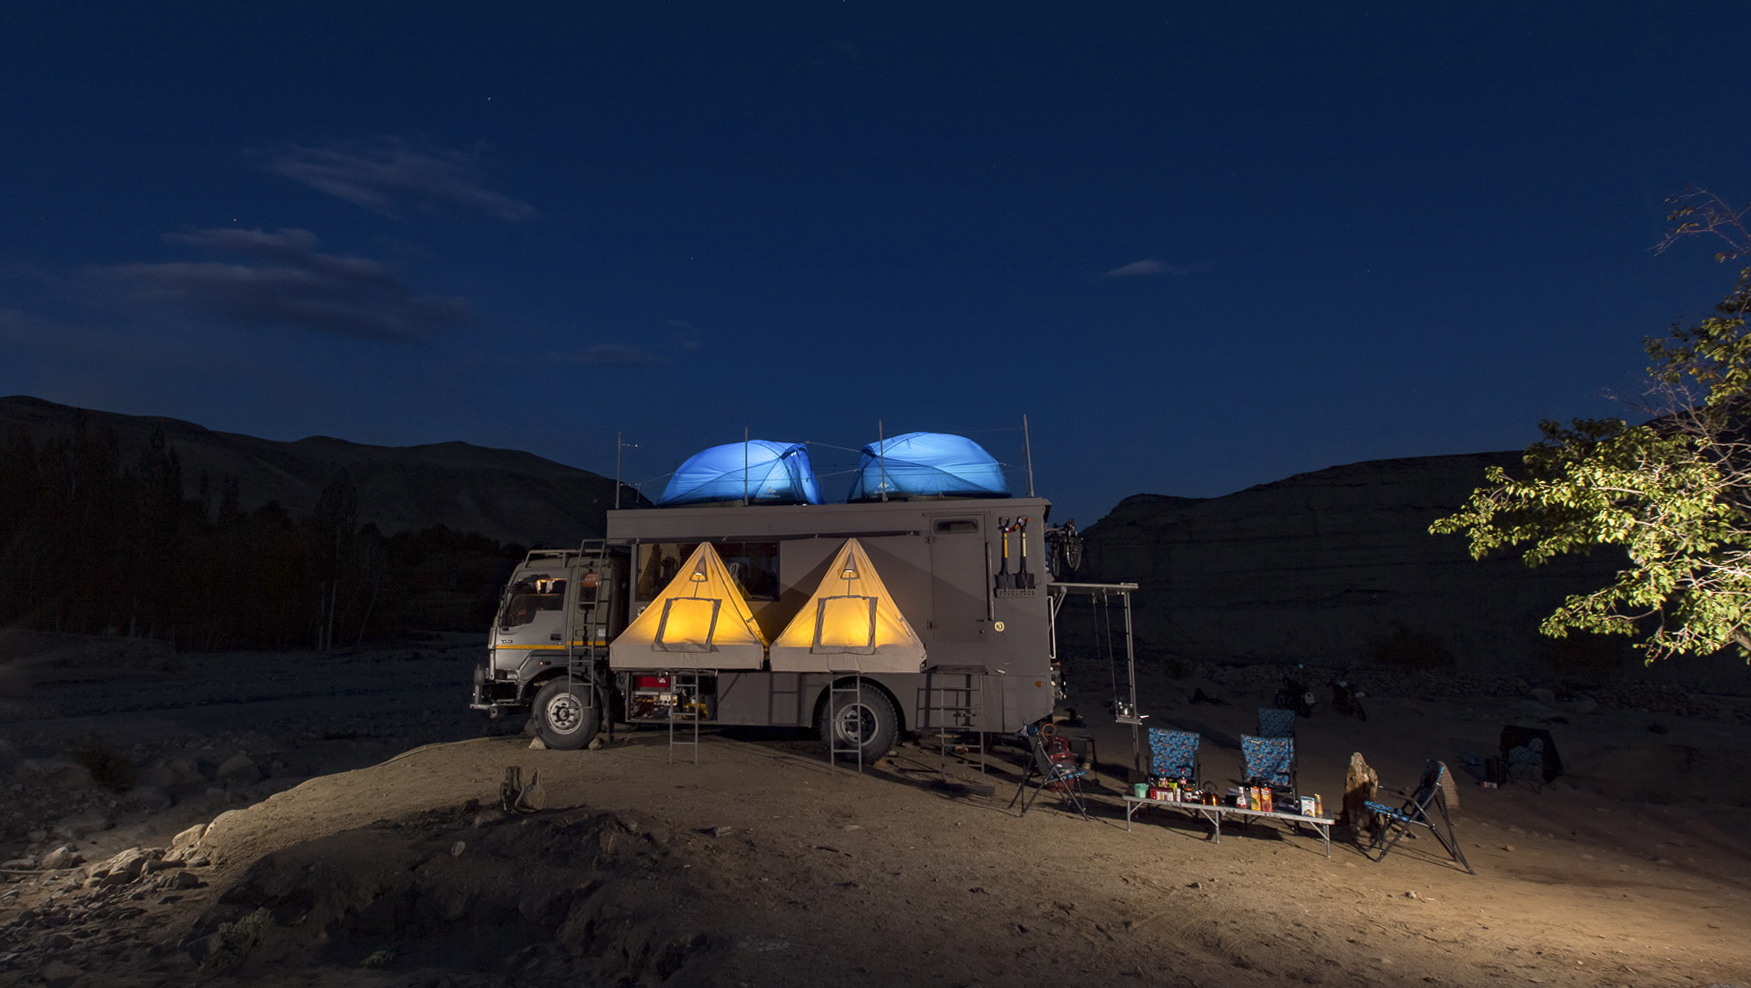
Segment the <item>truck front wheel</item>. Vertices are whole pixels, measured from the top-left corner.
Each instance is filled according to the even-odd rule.
[[[893,705],[884,692],[872,685],[860,685],[856,693],[831,691],[820,721],[820,734],[830,753],[848,753],[860,748],[863,762],[870,762],[887,755],[898,735],[898,718]]]
[[[597,733],[600,725],[601,707],[589,684],[584,681],[561,677],[550,681],[541,687],[535,698],[532,719],[536,734],[550,749],[575,750],[587,746]]]

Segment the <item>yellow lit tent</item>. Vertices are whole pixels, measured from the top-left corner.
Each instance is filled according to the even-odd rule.
[[[888,592],[860,542],[849,538],[833,561],[813,595],[770,646],[770,666],[773,671],[845,671],[915,673],[922,670],[926,648]]]
[[[665,588],[610,645],[610,667],[617,669],[759,669],[763,662],[766,642],[739,587],[710,543],[701,543]]]

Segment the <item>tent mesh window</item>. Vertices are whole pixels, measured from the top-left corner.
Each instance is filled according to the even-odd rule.
[[[875,650],[877,627],[876,619],[877,601],[874,597],[858,595],[842,595],[821,598],[818,602],[814,640],[811,651],[818,653],[836,652],[872,655]]]
[[[707,652],[714,650],[713,642],[721,600],[717,598],[675,597],[664,602],[664,609],[654,643],[655,647],[664,651]]]

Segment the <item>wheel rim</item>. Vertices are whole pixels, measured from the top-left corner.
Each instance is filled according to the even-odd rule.
[[[836,720],[836,731],[841,738],[863,746],[875,737],[876,724],[869,708],[862,704],[852,704],[841,709]]]
[[[546,720],[550,728],[559,733],[566,734],[572,733],[579,729],[583,721],[581,701],[572,693],[562,693],[549,701],[546,710]]]

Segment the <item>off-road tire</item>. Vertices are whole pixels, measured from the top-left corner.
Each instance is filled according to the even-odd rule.
[[[549,749],[574,750],[584,748],[594,739],[600,727],[602,706],[600,696],[593,696],[589,683],[561,676],[544,684],[536,694],[531,718],[536,734]]]
[[[892,703],[884,692],[875,686],[865,684],[860,686],[855,699],[845,693],[829,693],[823,706],[819,727],[820,736],[831,757],[835,751],[851,758],[850,743],[856,741],[861,749],[861,761],[868,763],[885,756],[892,748],[898,735],[899,718]]]

